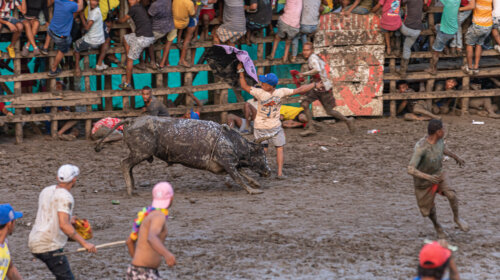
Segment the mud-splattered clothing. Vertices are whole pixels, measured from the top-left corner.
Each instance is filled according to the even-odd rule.
[[[152,96],[152,99],[150,103],[146,108],[146,112],[147,114],[152,116],[169,117],[170,115],[166,106],[159,101],[156,97]]]
[[[67,235],[63,233],[59,226],[58,212],[62,212],[68,214],[71,218],[74,206],[74,199],[70,192],[63,188],[58,188],[54,185],[43,189],[39,197],[38,209],[35,222],[29,236],[28,245],[32,253],[44,253],[60,249],[64,247],[68,239]]]
[[[281,127],[280,115],[280,111],[282,103],[281,98],[288,96],[293,94],[294,90],[287,88],[282,88],[276,89],[272,92],[268,92],[260,88],[251,87],[250,94],[258,101],[257,110],[257,114],[254,123],[254,128],[259,129],[271,129]]]
[[[442,170],[442,165],[444,150],[444,143],[443,139],[438,140],[436,144],[431,144],[427,141],[427,137],[424,137],[415,144],[414,153],[410,161],[409,165],[424,173],[432,175],[439,175]],[[431,182],[420,178],[414,177],[414,183],[415,187],[422,188],[426,188],[432,185]]]
[[[324,86],[325,90],[326,91],[331,90],[333,86],[332,83],[329,78],[328,75],[325,62],[317,55],[315,54],[311,54],[308,59],[308,66],[310,70],[314,70],[318,71]]]

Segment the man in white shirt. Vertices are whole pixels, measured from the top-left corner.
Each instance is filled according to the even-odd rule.
[[[66,256],[55,256],[52,254],[62,252],[69,236],[90,252],[95,253],[96,249],[94,245],[85,241],[76,231],[72,224],[77,217],[72,217],[74,205],[74,200],[70,190],[75,186],[77,178],[79,174],[79,168],[73,165],[67,164],[60,167],[57,174],[57,178],[58,184],[44,188],[40,194],[39,199],[39,205],[35,222],[32,231],[30,232],[28,245],[32,254],[45,263],[56,279],[66,279],[70,280],[74,279]]]
[[[276,178],[281,179],[285,178],[282,172],[284,157],[283,147],[286,143],[285,134],[280,121],[280,110],[282,103],[281,98],[298,94],[303,94],[313,89],[323,87],[322,83],[314,83],[302,86],[296,89],[282,88],[277,89],[275,88],[278,83],[278,78],[275,74],[271,73],[264,75],[259,75],[259,79],[261,83],[261,88],[251,87],[247,84],[244,75],[244,69],[242,64],[238,64],[238,71],[240,74],[240,84],[242,89],[250,93],[257,101],[257,114],[254,123],[254,137],[257,139],[272,136],[270,139],[276,148],[277,154],[278,173]],[[266,147],[265,149],[266,153],[268,140],[261,143]]]

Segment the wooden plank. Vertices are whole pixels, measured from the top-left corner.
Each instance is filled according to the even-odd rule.
[[[450,70],[438,71],[435,76],[431,75],[426,72],[411,72],[407,73],[406,80],[417,80],[438,79],[442,79],[464,77],[468,75],[461,70]],[[500,76],[500,67],[493,67],[489,68],[481,68],[479,74],[473,76],[475,77],[483,77]],[[401,79],[399,75],[390,73],[384,73],[384,80],[396,80],[396,81]]]
[[[383,94],[382,96],[383,100],[404,100],[427,99],[452,98],[473,97],[483,97],[500,96],[500,90],[496,89],[488,89],[486,90],[482,90],[470,91],[466,90],[454,91],[434,91],[407,93],[397,93]]]
[[[101,98],[84,98],[86,99],[64,100],[46,100],[28,101],[12,103],[4,107],[11,108],[22,108],[29,107],[27,108],[35,107],[33,108],[41,107],[64,106],[73,106],[92,105],[101,103]]]

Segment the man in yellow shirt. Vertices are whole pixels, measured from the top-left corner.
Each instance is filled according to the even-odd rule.
[[[20,212],[16,212],[10,204],[1,204],[0,207],[0,280],[8,279],[11,280],[17,280],[22,278],[17,269],[13,264],[11,258],[7,242],[7,236],[12,234],[14,230],[15,224],[15,220],[20,218],[24,215]]]
[[[282,122],[283,127],[288,128],[304,127],[307,123],[307,117],[302,107],[297,107],[285,105],[282,105],[280,111],[280,118]]]

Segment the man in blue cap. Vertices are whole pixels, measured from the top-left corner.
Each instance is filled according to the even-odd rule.
[[[20,212],[16,212],[10,204],[1,204],[0,207],[0,280],[8,279],[13,280],[22,279],[22,278],[17,269],[12,263],[10,254],[7,242],[7,236],[12,234],[14,230],[15,224],[15,220],[20,218],[24,215]]]
[[[305,85],[295,89],[283,88],[276,89],[278,78],[273,72],[265,75],[259,75],[261,88],[251,87],[247,84],[244,75],[244,69],[242,64],[238,64],[238,73],[240,73],[240,84],[242,89],[250,93],[257,101],[257,114],[254,123],[254,137],[256,139],[268,136],[273,136],[270,140],[276,148],[277,154],[278,173],[276,178],[281,179],[285,178],[282,172],[284,157],[283,147],[286,143],[285,134],[280,119],[280,110],[282,103],[282,98],[293,95],[300,94],[305,94],[314,88],[318,88],[322,87],[322,82]],[[267,153],[267,145],[268,141],[261,142],[265,147]]]

